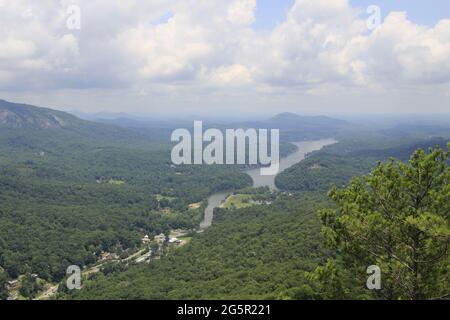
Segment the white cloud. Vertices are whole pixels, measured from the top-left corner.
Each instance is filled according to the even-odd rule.
[[[249,84],[252,82],[251,73],[246,66],[239,64],[235,64],[230,66],[219,67],[209,74],[209,79],[213,84],[218,85],[240,86]]]
[[[240,1],[234,1],[228,9],[228,20],[233,24],[248,25],[252,24],[255,20],[254,11],[256,8],[256,0],[242,0]]]
[[[0,50],[0,59],[13,59],[15,60],[26,59],[32,56],[36,49],[34,43],[30,41],[17,39],[10,37],[0,41],[0,47],[3,50]]]
[[[322,96],[351,88],[359,92],[402,91],[409,90],[412,96],[418,88],[447,94],[450,82],[450,20],[442,20],[433,27],[421,26],[409,21],[405,13],[397,12],[390,13],[380,27],[372,32],[367,31],[365,17],[350,6],[348,0],[297,0],[284,21],[268,32],[252,30],[257,0],[212,1],[208,0],[159,0],[145,1],[97,0],[59,1],[43,0],[38,2],[22,0],[12,1],[0,0],[1,19],[0,24],[0,90],[9,91],[76,90],[117,89],[150,93],[159,92],[195,99],[216,95],[235,97],[237,88],[241,87],[248,90],[248,98],[263,95],[279,97],[284,94],[286,98],[309,94]],[[82,29],[77,31],[66,29],[67,5],[80,4],[82,16]],[[168,12],[171,16],[165,21],[161,20]]]
[[[448,38],[450,31],[450,20],[440,22],[436,27],[432,28],[416,25],[407,19],[406,12],[396,12],[390,14],[379,28],[367,38],[358,55],[360,60],[365,62],[368,74],[374,82],[404,85],[417,84],[448,83],[450,79],[450,42]]]

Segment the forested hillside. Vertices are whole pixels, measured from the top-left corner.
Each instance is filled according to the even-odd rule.
[[[270,206],[256,206],[235,210],[217,209],[213,226],[204,233],[194,237],[190,244],[171,252],[160,260],[147,265],[132,267],[124,272],[119,272],[105,276],[101,274],[95,275],[80,292],[74,292],[66,298],[83,299],[253,299],[273,299],[292,298],[306,294],[304,286],[309,284],[305,272],[314,270],[317,266],[333,255],[321,245],[320,222],[315,211],[328,202],[324,196],[312,193],[294,197],[282,196]]]
[[[325,192],[333,185],[341,186],[347,184],[353,177],[367,174],[379,161],[383,162],[393,158],[404,161],[408,159],[415,150],[420,148],[426,150],[431,147],[439,146],[445,149],[447,140],[440,138],[435,138],[419,141],[410,138],[399,145],[399,141],[394,139],[385,139],[381,145],[380,142],[369,144],[364,140],[351,138],[347,136],[338,144],[325,147],[324,149],[313,153],[305,160],[295,165],[281,173],[276,177],[276,183],[277,187],[283,190],[298,191],[320,191]]]
[[[406,162],[415,149],[439,146],[445,149],[448,139],[440,138],[419,139],[415,137],[386,138],[383,133],[351,128],[348,123],[325,117],[306,118],[283,114],[266,122],[284,126],[280,152],[283,157],[296,149],[288,140],[309,138],[294,124],[310,122],[311,137],[321,138],[323,126],[333,126],[339,142],[312,153],[306,159],[278,175],[276,179],[277,186],[284,191],[271,193],[268,189],[251,189],[251,177],[242,172],[243,166],[174,166],[171,162],[169,137],[162,138],[164,130],[153,136],[156,128],[125,128],[85,121],[61,112],[0,101],[0,300],[7,297],[6,281],[19,279],[21,298],[34,298],[47,285],[63,282],[57,298],[68,299],[198,299],[316,299],[377,298],[381,297],[364,289],[366,274],[361,265],[348,267],[348,257],[341,254],[342,242],[326,243],[320,232],[324,226],[336,233],[340,228],[322,216],[322,223],[317,213],[319,209],[339,207],[338,197],[328,199],[326,195],[331,185],[348,186],[352,178],[369,174],[379,161],[386,163],[391,156]],[[105,255],[119,258],[89,274],[81,291],[63,290],[67,266],[96,267]],[[202,233],[196,233],[210,194],[224,190],[240,190],[216,211],[213,226]],[[176,229],[181,229],[189,234],[182,247],[168,246],[169,235]],[[135,265],[135,260],[126,259],[143,250],[159,256],[148,264]],[[151,239],[161,233],[165,233],[164,245],[155,249],[152,244],[147,247],[142,241],[144,234]]]
[[[126,255],[139,245],[144,234],[154,235],[180,227],[188,229],[197,227],[202,218],[202,207],[190,208],[189,204],[200,202],[214,191],[238,188],[250,185],[251,179],[240,172],[238,168],[226,166],[192,166],[174,167],[170,160],[170,144],[159,138],[152,138],[127,129],[84,121],[62,112],[28,106],[0,102],[0,266],[5,270],[7,278],[12,279],[25,274],[35,274],[47,281],[59,281],[65,274],[66,268],[72,264],[84,266],[95,262],[103,251]]]
[[[203,234],[196,235],[190,244],[171,252],[149,265],[133,266],[126,270],[96,275],[85,281],[83,290],[61,294],[58,298],[71,299],[299,299],[420,299],[446,296],[450,287],[448,264],[450,257],[445,248],[448,243],[448,203],[449,153],[438,148],[429,154],[422,151],[415,152],[408,164],[392,161],[385,166],[380,164],[368,177],[354,181],[349,188],[333,189],[330,194],[335,206],[321,193],[303,192],[295,195],[279,193],[276,201],[269,205],[244,206],[240,208],[216,209],[216,220],[213,226]],[[382,267],[384,285],[382,291],[369,291],[366,286],[366,267],[373,263]],[[397,241],[397,236],[405,241]]]

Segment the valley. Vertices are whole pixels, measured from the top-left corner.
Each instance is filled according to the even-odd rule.
[[[118,121],[113,125],[82,120],[68,114],[31,106],[0,101],[4,116],[0,120],[0,285],[2,298],[25,299],[321,299],[343,298],[374,299],[380,298],[364,289],[365,271],[349,269],[341,252],[327,245],[321,233],[324,226],[318,211],[333,207],[333,200],[326,196],[334,185],[343,188],[359,177],[366,175],[377,168],[377,162],[389,163],[391,156],[405,163],[416,150],[439,147],[445,150],[450,137],[450,124],[446,130],[441,125],[433,136],[428,125],[423,132],[416,128],[409,135],[403,126],[397,136],[375,126],[366,128],[344,121],[326,117],[315,117],[281,114],[264,121],[213,124],[222,130],[229,127],[280,128],[280,174],[262,177],[259,167],[238,165],[174,165],[170,158],[171,149],[170,136],[160,134],[170,127],[170,122],[142,127],[135,121],[132,128]],[[81,266],[83,285],[81,290],[69,291],[65,286],[66,270],[69,265]],[[335,292],[320,281],[323,273],[340,274],[342,291]]]
[[[297,149],[296,151],[280,159],[279,172],[282,172],[305,159],[306,155],[311,152],[319,150],[325,146],[336,143],[335,139],[323,139],[325,140],[309,141],[305,141],[293,143]],[[229,190],[213,194],[208,199],[208,205],[205,210],[205,216],[200,228],[203,230],[211,226],[213,218],[214,209],[220,206],[229,196],[234,194],[234,191]],[[244,173],[250,176],[253,182],[253,188],[268,188],[275,191],[277,190],[275,183],[276,175],[261,175],[261,170],[257,167],[252,169],[244,170]]]

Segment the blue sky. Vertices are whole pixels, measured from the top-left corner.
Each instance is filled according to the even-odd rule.
[[[360,7],[365,8],[372,4],[377,5],[381,8],[384,17],[389,11],[406,11],[410,20],[418,24],[422,24],[431,26],[435,25],[437,21],[444,18],[448,18],[450,14],[450,1],[446,0],[351,0],[350,3],[355,7]]]
[[[349,0],[353,7],[357,7],[363,9],[363,14],[369,5],[378,5],[381,9],[384,18],[390,11],[406,11],[410,20],[418,24],[432,26],[439,20],[450,16],[450,1],[446,0],[359,0]],[[257,0],[256,21],[254,27],[260,30],[269,30],[284,19],[287,11],[293,4],[295,0]]]
[[[293,6],[294,0],[257,0],[257,7],[255,15],[256,21],[253,26],[258,29],[265,29],[269,30],[273,28],[277,24],[283,21],[289,8]]]

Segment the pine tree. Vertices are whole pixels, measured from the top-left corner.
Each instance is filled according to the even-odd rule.
[[[348,187],[338,189],[334,187],[328,194],[336,204],[336,208],[321,210],[320,214],[323,224],[323,233],[328,243],[341,251],[348,268],[361,271],[370,265],[380,266],[382,277],[382,290],[377,294],[386,299],[437,299],[450,297],[450,180],[449,151],[445,151],[437,147],[426,152],[419,150],[414,153],[407,164],[392,160],[385,164],[379,163],[369,176],[359,179],[354,179]]]

